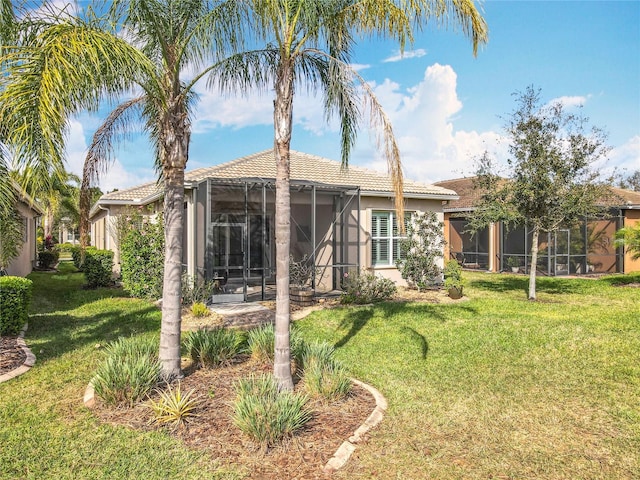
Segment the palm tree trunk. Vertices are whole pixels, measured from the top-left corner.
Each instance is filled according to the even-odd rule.
[[[162,365],[162,376],[167,380],[182,377],[180,348],[181,328],[181,288],[183,240],[184,192],[184,172],[188,156],[189,130],[185,115],[178,113],[170,114],[168,133],[163,136],[163,167],[165,186],[164,211],[165,233],[165,254],[163,284],[162,315],[159,358]]]
[[[274,368],[274,376],[281,390],[293,390],[293,381],[291,373],[290,338],[289,260],[290,246],[290,146],[292,130],[293,90],[293,73],[291,64],[284,60],[279,69],[276,81],[276,96],[274,108],[275,154],[277,167],[276,178],[276,197],[275,214],[276,228],[275,232],[276,240],[276,302]]]
[[[536,300],[536,281],[537,265],[539,232],[539,228],[535,226],[532,232],[532,243],[530,252],[531,254],[531,263],[529,277],[529,287],[528,300]]]

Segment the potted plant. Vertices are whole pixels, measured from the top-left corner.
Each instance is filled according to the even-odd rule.
[[[462,269],[459,263],[454,258],[446,263],[443,271],[444,277],[444,287],[447,291],[450,298],[455,299],[460,299],[463,295],[463,286],[464,282],[462,278]]]
[[[520,259],[514,256],[511,256],[507,258],[507,264],[511,269],[513,273],[518,273],[520,268]]]
[[[302,306],[309,306],[313,304],[315,292],[312,287],[312,282],[317,274],[317,270],[311,259],[305,254],[301,259],[296,261],[292,255],[290,255],[290,266],[289,270],[290,286],[290,298],[293,303]]]

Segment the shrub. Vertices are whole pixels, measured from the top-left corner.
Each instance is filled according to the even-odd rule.
[[[161,365],[158,359],[158,342],[157,338],[141,337],[133,337],[128,339],[120,339],[108,346],[106,359],[100,364],[92,381],[96,394],[108,404],[118,406],[127,405],[131,406],[150,393],[160,379]]]
[[[187,274],[184,274],[182,278],[182,303],[185,305],[191,305],[198,302],[205,303],[211,298],[214,293],[220,289],[219,282],[214,280],[206,281],[199,279],[194,279]]]
[[[164,228],[162,222],[154,223],[146,222],[141,224],[138,229],[130,230],[125,236],[121,244],[121,271],[123,287],[130,295],[140,298],[157,299],[162,297],[164,262]]]
[[[45,250],[38,253],[38,264],[40,268],[45,269],[49,269],[53,267],[57,263],[59,259],[59,252],[56,250]]]
[[[155,416],[156,422],[160,424],[172,424],[177,427],[182,426],[191,419],[197,416],[195,412],[198,407],[198,400],[192,396],[195,390],[191,390],[184,395],[181,390],[179,383],[176,388],[172,390],[171,385],[167,385],[167,390],[160,391],[160,397],[158,401],[149,400],[149,406],[152,410]]]
[[[194,362],[203,367],[215,367],[221,365],[227,364],[240,352],[242,343],[242,337],[234,330],[222,328],[215,328],[208,330],[203,329],[191,332],[185,337],[185,349]]]
[[[28,310],[32,295],[33,285],[32,281],[26,278],[11,276],[0,276],[0,335],[14,335],[18,334],[28,320]]]
[[[397,290],[393,281],[371,273],[351,274],[346,273],[344,277],[343,282],[343,292],[340,298],[340,302],[344,304],[365,304],[383,301],[391,299]]]
[[[80,246],[73,246],[70,250],[74,266],[80,271],[84,270],[83,269],[82,250]],[[85,250],[85,257],[87,252],[96,252],[98,249],[95,247],[87,247]]]
[[[444,240],[443,233],[444,226],[442,222],[438,222],[435,212],[414,213],[407,225],[406,232],[406,237],[400,240],[400,255],[396,262],[399,271],[410,287],[415,288],[419,290],[435,286],[441,282],[442,271],[437,262],[443,257]]]
[[[57,249],[62,253],[71,253],[76,246],[68,242],[64,242],[66,243],[62,243],[58,244]]]
[[[236,383],[236,399],[234,403],[233,422],[240,430],[265,448],[273,446],[280,442],[284,437],[289,436],[304,426],[311,418],[311,411],[307,407],[308,397],[291,392],[278,392],[278,384],[271,375],[263,375],[259,376],[252,376],[241,380]]]
[[[275,339],[274,324],[267,324],[266,325],[253,329],[248,332],[247,339],[248,348],[252,358],[257,361],[265,363],[272,363],[274,360]],[[297,328],[292,323],[290,331],[290,347],[292,360],[299,364],[306,347],[306,345]]]
[[[194,316],[198,318],[207,316],[211,313],[208,308],[204,303],[200,302],[196,302],[194,303],[193,303],[191,308],[191,312]]]
[[[462,277],[462,269],[459,263],[454,259],[447,261],[444,270],[444,288],[456,288],[460,289],[464,285],[464,281]]]
[[[324,400],[331,401],[342,399],[351,391],[352,385],[351,381],[346,371],[342,365],[333,358],[334,350],[333,346],[326,342],[315,343],[308,346],[303,356],[303,382],[305,389],[312,397]]]
[[[98,250],[85,250],[85,258],[83,266],[87,287],[94,288],[108,286],[112,284],[113,258],[114,254],[111,250]]]

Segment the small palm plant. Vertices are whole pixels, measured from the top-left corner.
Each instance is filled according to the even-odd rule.
[[[186,393],[182,393],[180,384],[178,384],[173,390],[171,385],[167,385],[167,390],[160,391],[160,397],[158,401],[150,399],[148,405],[153,411],[157,424],[171,424],[176,427],[182,427],[190,420],[197,416],[196,411],[199,405],[199,401],[193,396],[195,390],[191,390]]]

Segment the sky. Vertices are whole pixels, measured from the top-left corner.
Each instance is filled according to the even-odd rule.
[[[473,175],[475,160],[486,150],[501,164],[508,157],[508,144],[504,136],[504,125],[516,107],[516,94],[531,86],[540,90],[543,102],[562,101],[569,112],[579,111],[589,119],[589,124],[603,129],[608,135],[607,142],[611,149],[607,159],[595,165],[604,175],[616,171],[626,175],[640,169],[640,1],[487,1],[479,3],[489,28],[489,41],[474,58],[470,41],[454,29],[427,27],[401,55],[393,42],[363,41],[356,46],[353,65],[372,87],[393,125],[399,144],[405,178],[427,183]],[[199,100],[195,115],[187,170],[219,164],[273,147],[273,92],[246,92],[244,97],[221,97],[217,92],[207,91],[203,83],[198,90]],[[335,123],[325,123],[321,98],[298,92],[294,101],[293,149],[336,160],[341,158],[338,132]],[[104,192],[131,187],[157,178],[150,145],[144,136],[134,136],[118,148],[115,161],[99,183]],[[106,113],[80,115],[71,122],[67,152],[69,169],[75,173],[81,173],[87,145]],[[363,123],[349,164],[386,172],[386,164],[378,153],[367,122]]]

